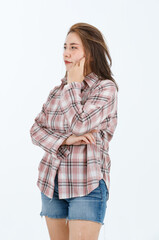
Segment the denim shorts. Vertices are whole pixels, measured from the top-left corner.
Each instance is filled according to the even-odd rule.
[[[104,180],[102,178],[99,182],[99,186],[87,195],[86,196],[70,198],[63,199],[59,199],[58,194],[58,176],[56,173],[55,182],[55,187],[53,196],[52,201],[50,197],[49,199],[42,191],[41,193],[42,209],[40,213],[40,216],[47,216],[51,218],[65,218],[69,220],[73,220],[77,219],[82,220],[87,220],[96,222],[100,223],[104,226],[104,220],[106,212],[108,196],[109,193],[106,185]]]

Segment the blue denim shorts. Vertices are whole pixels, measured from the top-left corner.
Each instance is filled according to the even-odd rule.
[[[51,218],[65,218],[69,220],[73,220],[77,219],[82,220],[87,220],[96,222],[100,223],[104,226],[104,220],[106,212],[108,196],[109,193],[106,185],[104,180],[102,178],[99,182],[99,186],[87,195],[86,196],[70,198],[63,199],[59,199],[58,194],[58,176],[56,173],[55,182],[55,187],[53,196],[52,201],[50,197],[49,199],[42,191],[41,193],[42,209],[40,213],[40,216],[47,216]]]

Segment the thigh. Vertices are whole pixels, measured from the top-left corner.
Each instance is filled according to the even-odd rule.
[[[41,193],[42,208],[40,213],[41,217],[44,216],[45,216],[45,218],[48,230],[50,237],[51,240],[69,240],[69,230],[67,222],[68,210],[68,203],[63,199],[59,199],[58,190],[58,183],[57,176],[56,174],[55,183],[55,187],[53,197],[52,199],[48,197],[42,192]]]
[[[80,197],[70,198],[72,199],[68,200],[69,203],[68,220],[85,220],[104,225],[104,219],[106,211],[107,205],[108,195],[108,191],[105,183],[103,179],[102,178],[99,182],[99,186],[87,195]]]
[[[69,240],[77,240],[81,239],[90,240],[98,240],[99,233],[102,225],[99,223],[91,221],[83,220],[69,220]]]
[[[67,224],[66,223],[66,219],[53,219],[46,216],[45,217],[45,218],[49,234],[51,240],[69,240],[69,229]]]

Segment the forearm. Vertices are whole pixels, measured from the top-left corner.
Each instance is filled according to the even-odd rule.
[[[92,130],[97,128],[102,122],[108,120],[116,115],[117,92],[114,83],[110,82],[104,81],[99,88],[94,89],[90,96],[88,98],[84,105],[80,103],[82,102],[81,88],[81,84],[78,82],[72,82],[64,86],[60,99],[60,106],[71,132],[76,135],[80,136]]]
[[[66,140],[72,133],[61,134],[61,133],[53,131],[51,131],[45,127],[42,127],[38,121],[37,119],[32,126],[30,130],[30,133],[33,144],[34,144],[41,147],[41,148],[49,153],[53,154],[56,158],[56,156],[58,149],[62,143]]]

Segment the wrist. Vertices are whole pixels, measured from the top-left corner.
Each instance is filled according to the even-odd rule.
[[[67,144],[66,143],[66,140],[68,139],[65,139],[62,144],[63,145]]]

